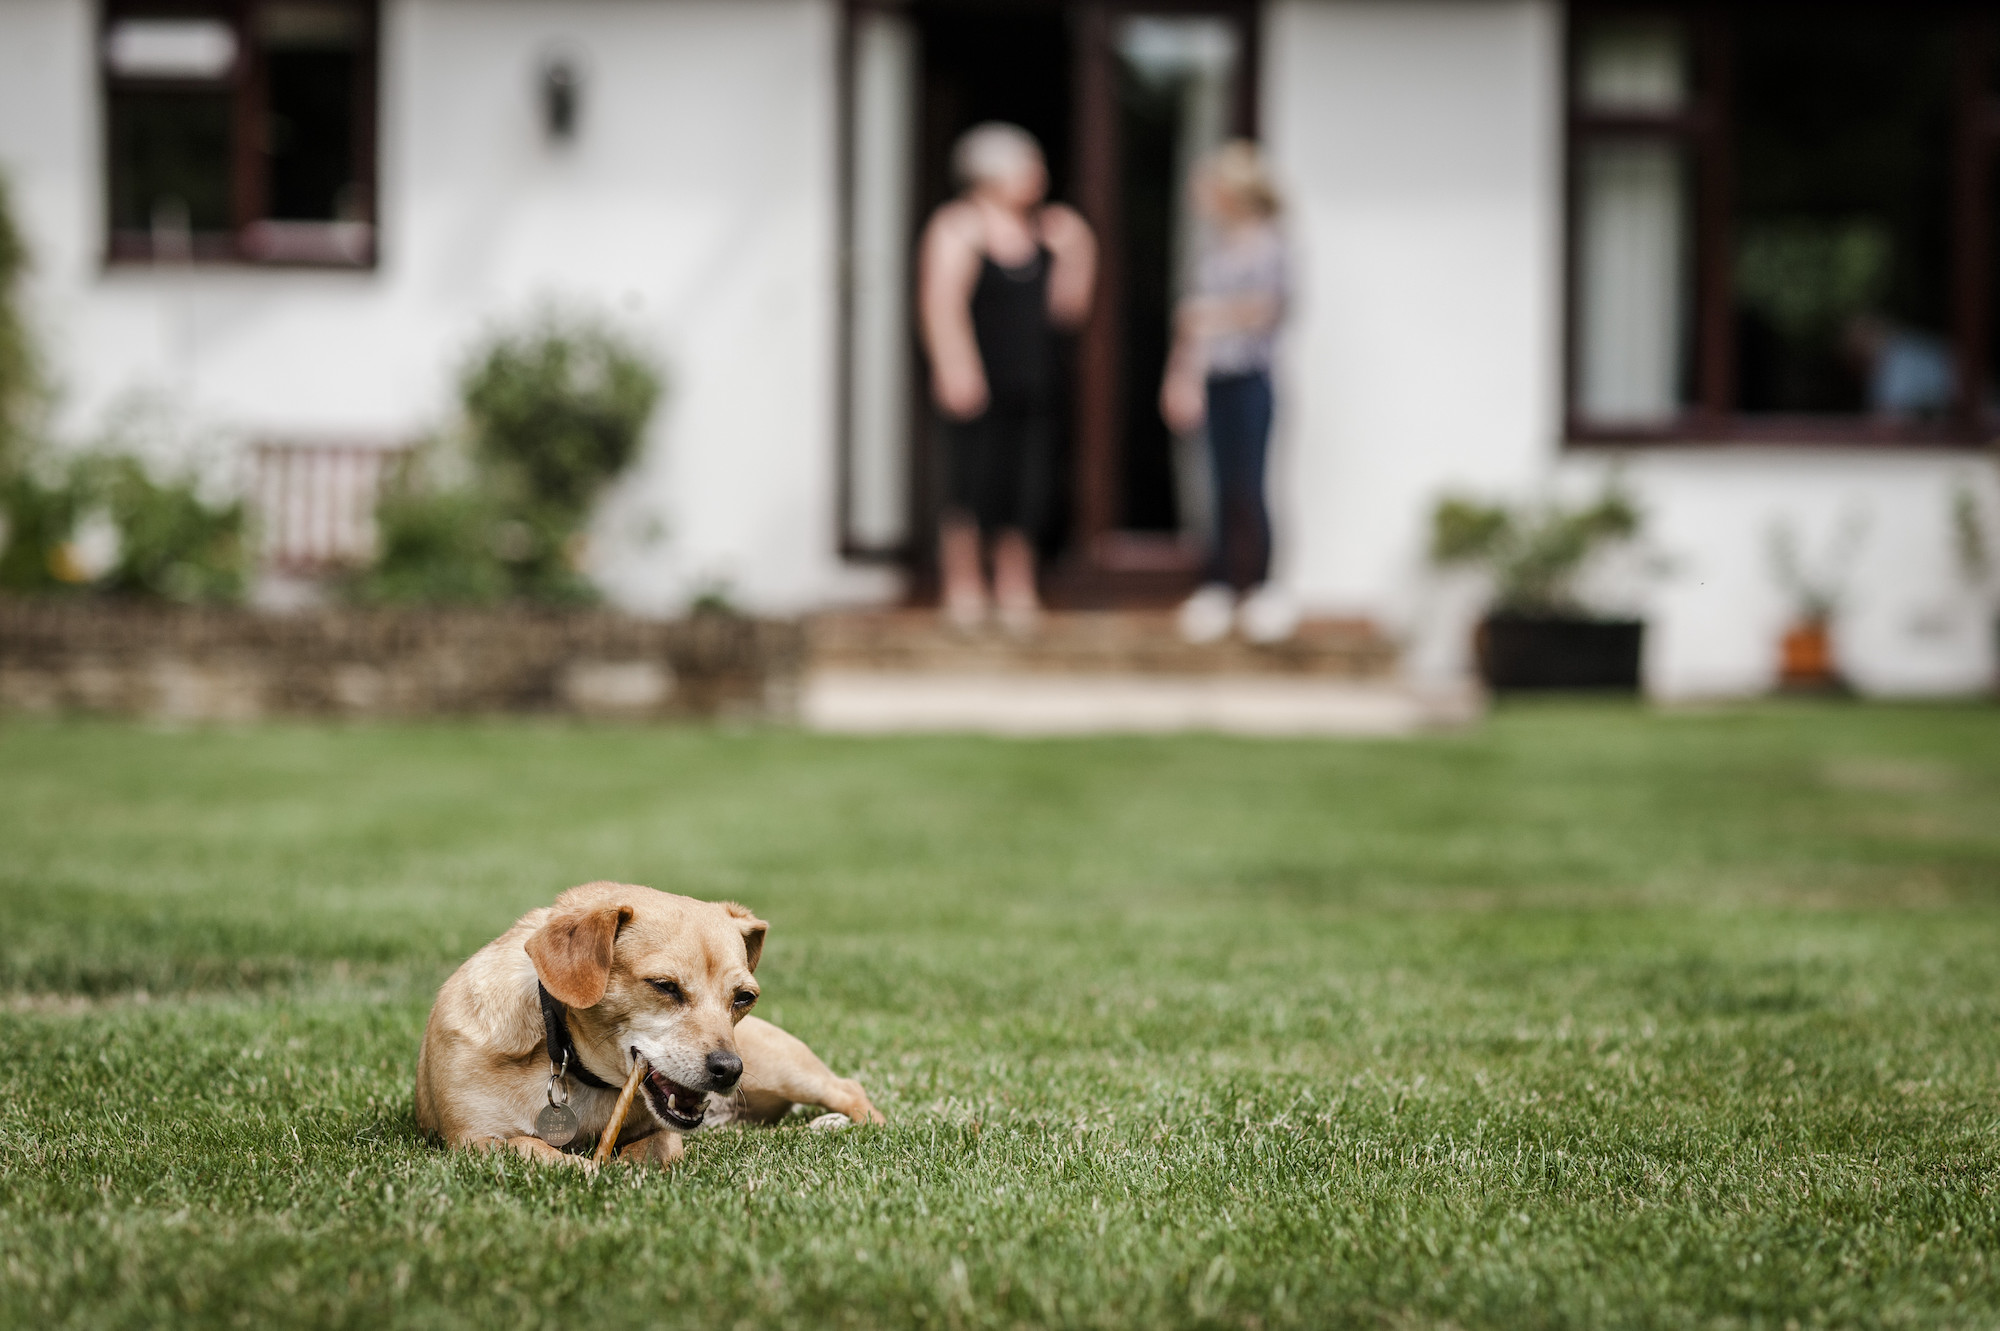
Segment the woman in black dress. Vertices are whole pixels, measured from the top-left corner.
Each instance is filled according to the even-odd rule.
[[[1048,182],[1042,152],[1032,136],[1012,125],[987,122],[967,132],[954,148],[953,165],[964,191],[934,213],[923,236],[919,281],[920,323],[931,367],[932,397],[945,424],[946,506],[939,534],[945,616],[967,628],[983,621],[991,600],[1008,628],[1030,628],[1039,612],[1034,563],[1035,540],[1047,518],[1056,440],[1057,335],[1087,318],[1095,276],[1095,241],[1086,222],[1068,206],[1043,203]],[[982,563],[989,549],[994,569],[990,599]]]

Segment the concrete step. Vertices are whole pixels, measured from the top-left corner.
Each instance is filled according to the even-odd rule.
[[[1101,734],[1155,734],[1195,731],[1262,736],[1391,736],[1467,724],[1480,716],[1484,702],[1474,689],[1424,694],[1396,682],[1268,673],[1224,675],[997,673],[945,671],[900,672],[817,667],[802,682],[798,717],[807,728],[834,733],[867,734],[954,732],[1026,737]]]
[[[1015,635],[994,626],[969,632],[951,628],[933,611],[897,610],[829,613],[813,617],[807,624],[808,661],[813,668],[907,672],[967,672],[985,675],[1027,674],[1219,676],[1307,676],[1324,679],[1383,680],[1395,675],[1396,647],[1372,625],[1361,621],[1308,620],[1290,641],[1259,646],[1233,638],[1198,646],[1181,640],[1170,611],[1050,612],[1032,633]]]
[[[1369,623],[1309,620],[1294,638],[1278,645],[1254,645],[1235,639],[1193,646],[1179,638],[1171,612],[1050,612],[1032,633],[1013,635],[996,628],[967,632],[947,627],[934,612],[898,610],[823,614],[807,623],[807,665],[799,699],[799,718],[809,728],[840,733],[964,732],[1022,736],[1201,731],[1257,735],[1392,735],[1467,722],[1478,715],[1483,704],[1475,689],[1419,692],[1399,681],[1395,646]]]

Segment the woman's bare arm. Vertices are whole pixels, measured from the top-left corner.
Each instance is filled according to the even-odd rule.
[[[959,419],[972,419],[986,409],[988,387],[971,319],[971,299],[980,271],[979,221],[967,204],[949,203],[937,209],[927,226],[920,246],[918,296],[920,331],[931,366],[933,399],[946,415]]]
[[[1209,335],[1240,332],[1265,332],[1276,328],[1283,318],[1283,303],[1276,297],[1265,294],[1227,297],[1192,297],[1183,301],[1177,323],[1194,323],[1201,334]]]
[[[1096,279],[1097,247],[1093,232],[1081,215],[1066,205],[1052,204],[1042,210],[1040,220],[1041,240],[1051,253],[1052,265],[1048,289],[1049,316],[1056,325],[1067,329],[1078,327],[1088,318],[1092,304]]]
[[[1201,427],[1206,414],[1205,367],[1198,303],[1195,299],[1183,299],[1177,308],[1174,323],[1174,335],[1163,377],[1159,405],[1163,420],[1176,433],[1189,434]]]

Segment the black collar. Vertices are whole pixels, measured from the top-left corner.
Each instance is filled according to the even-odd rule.
[[[566,1071],[587,1086],[607,1090],[618,1089],[589,1070],[576,1049],[568,1027],[564,1008],[538,980],[539,1001],[545,1025],[547,1048],[550,1060],[558,1076]]]

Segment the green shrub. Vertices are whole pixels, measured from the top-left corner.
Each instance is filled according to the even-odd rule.
[[[1531,615],[1580,613],[1576,582],[1591,558],[1609,546],[1637,535],[1641,516],[1630,500],[1614,486],[1589,505],[1575,509],[1553,504],[1531,509],[1512,509],[1449,496],[1434,509],[1430,552],[1433,563],[1443,566],[1481,566],[1494,576],[1494,610]]]
[[[0,476],[0,542],[0,592],[41,593],[71,589],[76,584],[62,555],[77,517],[75,492],[67,483],[46,484],[22,467]]]
[[[6,182],[0,177],[0,480],[14,475],[23,460],[31,412],[39,396],[39,383],[32,346],[16,304],[19,281],[27,265],[26,249],[13,222]]]
[[[608,329],[585,321],[558,321],[551,316],[523,333],[495,337],[463,377],[462,396],[477,450],[497,490],[514,504],[560,512],[580,521],[606,481],[622,470],[636,454],[643,429],[658,399],[661,385],[655,372]]]
[[[191,479],[159,480],[131,457],[95,453],[73,460],[49,479],[24,466],[0,484],[7,533],[4,551],[0,549],[0,590],[30,593],[92,591],[194,604],[237,601],[244,595],[248,560],[243,504],[204,501]]]
[[[594,591],[579,570],[589,508],[603,489],[634,457],[662,387],[655,371],[612,332],[592,322],[544,317],[524,332],[495,337],[475,358],[460,382],[470,435],[472,475],[456,484],[441,483],[422,457],[393,482],[377,510],[379,552],[375,563],[350,583],[350,596],[363,602],[488,604],[508,598],[570,604],[594,599]]]
[[[374,603],[489,604],[504,599],[510,590],[507,571],[492,549],[491,533],[494,516],[483,496],[468,490],[438,492],[401,488],[387,492],[377,506],[378,556],[353,587],[354,599]]]
[[[248,560],[245,513],[240,502],[215,503],[204,499],[192,477],[157,478],[131,456],[104,450],[65,460],[51,455],[34,429],[33,414],[42,399],[33,345],[16,306],[19,279],[26,266],[26,251],[11,218],[4,180],[0,180],[0,590],[21,593],[94,591],[191,603],[239,600],[244,592]]]

